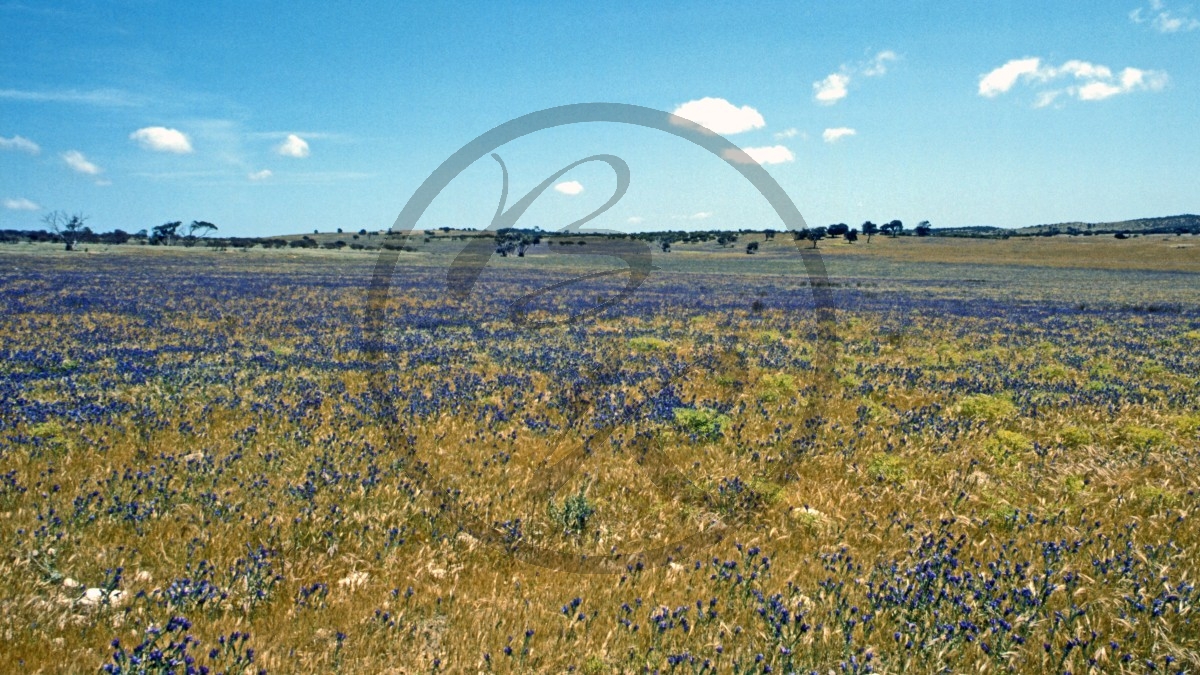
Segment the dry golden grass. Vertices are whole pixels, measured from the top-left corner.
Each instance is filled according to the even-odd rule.
[[[807,291],[801,282],[762,292],[760,276],[665,274],[617,314],[588,325],[531,332],[515,330],[494,307],[546,278],[511,260],[484,292],[454,305],[430,269],[403,267],[388,312],[385,384],[396,396],[386,418],[359,339],[363,289],[373,261],[300,252],[300,263],[270,251],[269,265],[235,253],[110,251],[106,257],[0,255],[15,272],[4,278],[3,445],[0,449],[0,575],[0,672],[82,672],[113,662],[114,638],[128,651],[175,615],[187,617],[202,665],[220,638],[248,630],[254,668],[275,672],[765,672],[1022,672],[1146,672],[1145,660],[1170,673],[1200,665],[1193,582],[1200,571],[1200,536],[1194,524],[1200,421],[1196,307],[1154,312],[1104,304],[1084,288],[1043,289],[1045,314],[967,286],[938,294],[970,301],[969,311],[949,314],[914,285],[869,298],[843,278],[831,358],[811,313],[786,304]],[[920,275],[920,255],[1019,250],[1026,243],[899,240],[836,255],[893,255]],[[556,513],[581,490],[595,510],[580,531],[565,531]],[[89,607],[83,589],[101,587],[121,567],[120,601]],[[680,423],[673,409],[716,409],[714,434]],[[576,560],[627,554],[613,573],[580,574]],[[675,396],[659,415],[642,412],[670,380]],[[1138,297],[1170,299],[1170,288],[1138,287]],[[212,666],[246,669],[233,655],[219,654]],[[593,298],[599,289],[582,286],[562,301]],[[673,546],[705,533],[704,547]],[[999,266],[1010,253],[978,256]],[[1114,244],[1149,247],[1144,238]]]

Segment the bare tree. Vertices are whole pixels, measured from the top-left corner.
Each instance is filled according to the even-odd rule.
[[[85,222],[89,217],[78,213],[69,216],[66,212],[56,210],[45,215],[41,220],[64,241],[66,251],[74,251],[76,242],[89,231],[85,226]]]

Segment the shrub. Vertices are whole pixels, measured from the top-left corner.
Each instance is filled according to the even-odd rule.
[[[879,453],[872,458],[868,466],[868,473],[877,480],[895,483],[902,483],[907,480],[908,472],[906,464],[902,458],[898,456],[884,453]]]
[[[1016,455],[1032,449],[1032,442],[1022,434],[1005,430],[1000,430],[995,433],[986,446],[988,452],[997,462],[1006,463]]]
[[[1142,501],[1154,506],[1161,506],[1170,508],[1178,505],[1180,501],[1180,497],[1173,492],[1157,486],[1147,485],[1138,488],[1135,492],[1136,496]]]
[[[720,437],[724,427],[729,424],[729,418],[712,409],[706,408],[674,408],[675,424],[683,431],[696,437],[706,440],[714,440]]]
[[[665,351],[669,350],[672,346],[670,342],[659,338],[644,336],[631,338],[629,342],[630,347],[636,351],[644,353]]]
[[[793,396],[797,393],[796,381],[791,375],[784,373],[764,375],[759,381],[758,398],[763,402],[773,402]]]
[[[1131,424],[1120,427],[1117,434],[1119,441],[1136,451],[1146,452],[1165,443],[1168,436],[1161,430]]]
[[[994,422],[1010,418],[1016,415],[1017,409],[1011,398],[1006,395],[998,395],[978,394],[965,397],[956,408],[957,413],[969,419],[990,422]]]
[[[1068,475],[1064,482],[1064,489],[1068,496],[1074,496],[1080,494],[1084,489],[1087,483],[1086,479],[1078,475]]]
[[[1072,426],[1065,426],[1058,431],[1058,438],[1062,445],[1071,449],[1075,449],[1092,442],[1093,438],[1091,432],[1084,428]]]
[[[1195,437],[1200,436],[1200,414],[1192,414],[1179,419],[1176,423],[1178,431],[1185,436],[1190,437]]]
[[[590,518],[595,514],[596,510],[585,494],[585,489],[581,488],[576,494],[566,497],[560,507],[552,500],[549,505],[549,514],[552,521],[561,528],[564,534],[580,535],[584,531]]]

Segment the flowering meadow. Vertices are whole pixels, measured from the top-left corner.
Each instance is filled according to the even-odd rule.
[[[659,270],[629,296],[583,321],[554,323],[613,297],[625,284],[621,274],[567,283],[603,263],[580,256],[495,259],[468,295],[447,292],[447,253],[400,253],[379,326],[363,320],[377,256],[361,252],[227,252],[114,247],[104,252],[0,251],[0,672],[211,673],[275,672],[884,673],[1180,673],[1200,670],[1200,533],[1194,512],[1200,487],[1200,271],[1026,265],[922,262],[861,253],[828,255],[829,277],[812,284],[795,254],[777,242],[754,256],[675,252],[655,257]],[[556,284],[530,311],[547,325],[515,324],[508,310],[518,298]],[[814,304],[814,284],[831,302],[826,323]]]

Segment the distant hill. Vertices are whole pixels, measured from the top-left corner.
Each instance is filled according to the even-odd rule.
[[[1150,218],[1113,222],[1097,223],[1076,222],[1030,226],[1007,231],[1013,236],[1051,236],[1055,234],[1097,235],[1123,233],[1131,234],[1169,234],[1186,233],[1191,234],[1200,233],[1200,216],[1186,214],[1174,216]]]
[[[1013,231],[994,226],[962,226],[959,227],[933,228],[932,232],[934,236],[951,237],[988,238],[1002,235],[1007,232],[1010,233]]]

